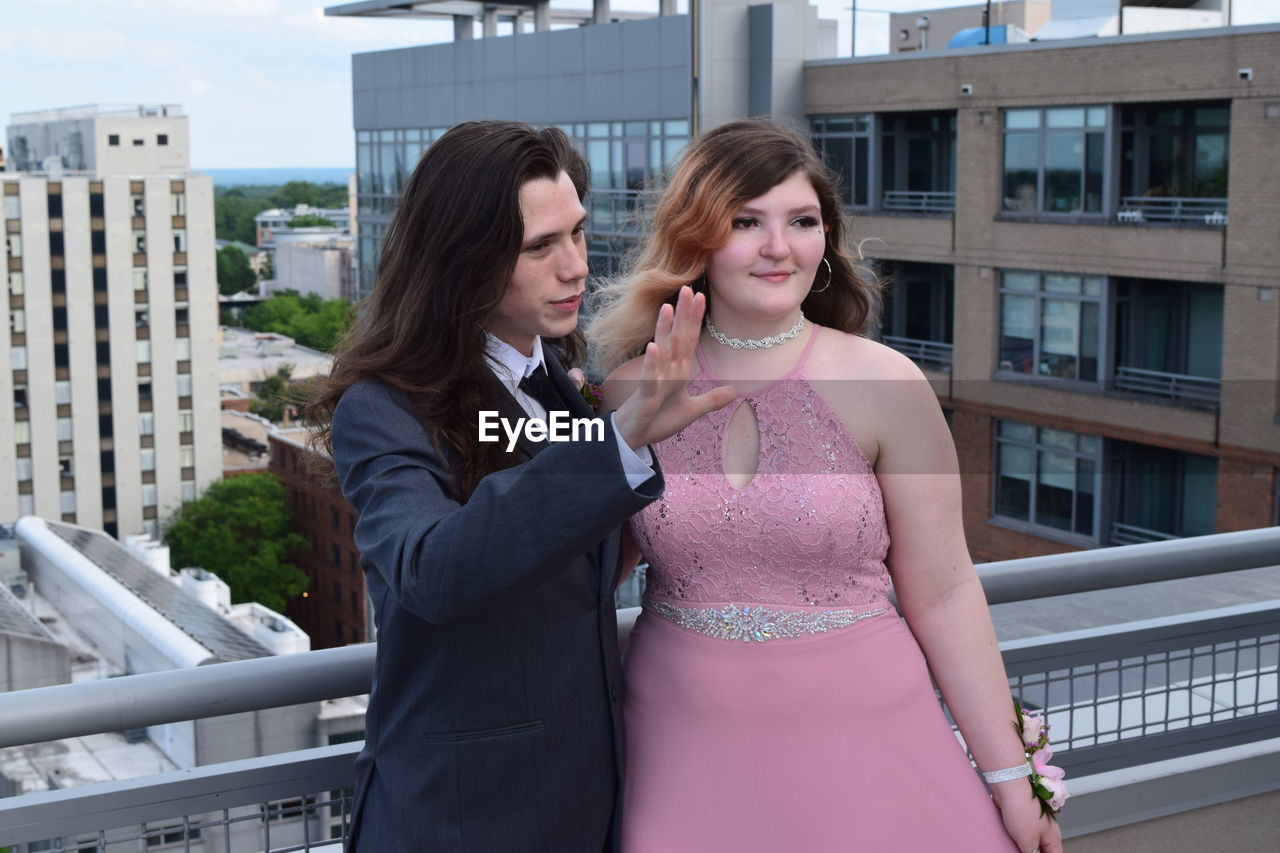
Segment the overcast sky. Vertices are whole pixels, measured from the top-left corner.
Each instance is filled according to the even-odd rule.
[[[12,113],[89,104],[179,103],[189,117],[194,168],[300,167],[349,167],[354,164],[350,77],[351,53],[451,40],[452,24],[402,19],[325,18],[324,4],[309,0],[6,0],[0,21],[0,117],[7,124]],[[886,51],[889,17],[881,11],[858,12],[859,56]],[[859,9],[901,11],[964,5],[974,0],[858,0]],[[1280,0],[1235,0],[1237,23],[1280,18]],[[841,55],[848,55],[849,0],[817,0],[821,16],[839,20]],[[616,8],[656,12],[657,0],[615,0]],[[555,5],[589,7],[591,0],[553,0]]]

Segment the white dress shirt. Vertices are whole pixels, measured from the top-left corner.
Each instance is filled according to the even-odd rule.
[[[531,356],[527,357],[507,343],[486,332],[486,355],[489,366],[496,377],[531,417],[546,419],[547,411],[543,405],[520,388],[519,383],[530,375],[540,366],[546,371],[545,359],[540,337],[535,337]],[[655,474],[652,465],[652,455],[648,447],[643,446],[637,450],[630,448],[615,427],[614,432],[624,473],[631,488],[635,489]],[[613,415],[609,413],[611,424]]]

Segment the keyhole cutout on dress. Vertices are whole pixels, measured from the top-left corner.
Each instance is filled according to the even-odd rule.
[[[758,421],[751,401],[747,400],[739,404],[731,416],[724,433],[723,456],[722,461],[725,478],[733,488],[739,491],[746,489],[756,475],[759,463],[760,438]]]

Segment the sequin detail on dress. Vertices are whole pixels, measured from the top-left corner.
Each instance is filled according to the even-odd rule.
[[[779,610],[749,605],[744,606],[730,605],[720,608],[683,608],[660,601],[649,600],[644,603],[646,608],[688,630],[720,639],[759,643],[825,633],[832,630],[848,627],[858,622],[887,612],[886,608],[860,612],[853,610],[801,611]]]
[[[701,419],[654,448],[667,480],[663,497],[632,518],[632,531],[650,564],[647,597],[685,607],[698,602],[718,605],[728,602],[804,608],[820,607],[871,610],[888,607],[889,580],[884,563],[889,544],[881,491],[871,465],[845,427],[803,373],[804,363],[820,329],[816,328],[797,366],[788,375]],[[759,433],[758,466],[754,477],[741,491],[730,484],[723,471],[724,432],[739,404],[751,405]],[[705,368],[691,384],[691,393],[701,393],[720,384]]]

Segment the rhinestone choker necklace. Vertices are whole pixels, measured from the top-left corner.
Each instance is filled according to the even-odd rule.
[[[798,337],[804,326],[805,319],[802,313],[796,324],[789,329],[779,334],[758,339],[746,339],[730,338],[714,326],[708,313],[705,318],[705,325],[712,338],[722,345],[738,350],[747,349],[768,349]]]

